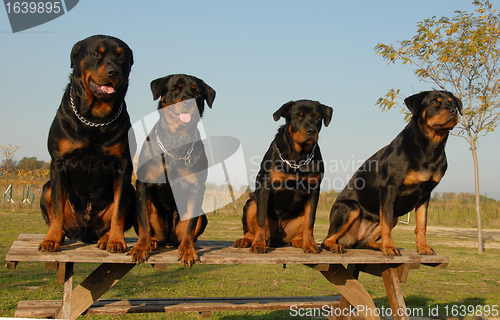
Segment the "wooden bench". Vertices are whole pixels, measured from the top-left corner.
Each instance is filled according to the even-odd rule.
[[[376,251],[359,249],[351,250],[342,255],[325,252],[318,254],[305,254],[299,249],[291,247],[271,248],[268,254],[253,254],[247,249],[237,249],[232,247],[232,241],[198,241],[196,245],[201,264],[303,264],[320,272],[341,293],[341,298],[333,296],[319,297],[192,298],[166,299],[98,299],[135,266],[126,254],[112,254],[81,242],[66,240],[58,253],[42,253],[36,249],[45,236],[36,234],[21,234],[11,247],[6,255],[7,267],[12,269],[20,262],[26,261],[37,262],[45,262],[46,268],[57,269],[58,282],[63,283],[63,299],[46,301],[20,301],[18,306],[15,317],[54,317],[64,319],[74,319],[83,314],[117,314],[147,312],[180,312],[191,311],[198,312],[203,316],[210,316],[211,311],[240,310],[270,310],[275,309],[290,310],[291,306],[298,308],[321,308],[326,305],[332,308],[331,315],[341,315],[336,318],[349,318],[351,306],[357,307],[361,318],[378,319],[375,305],[369,293],[357,280],[360,271],[384,278],[384,283],[394,319],[409,319],[406,315],[398,311],[406,309],[400,283],[405,282],[410,269],[417,269],[422,265],[443,268],[448,265],[448,257],[436,255],[430,256],[420,256],[413,250],[401,250],[402,256],[396,257],[387,257]],[[165,269],[167,264],[177,264],[177,250],[163,248],[151,255],[147,262],[159,270]],[[99,263],[100,265],[78,285],[73,289],[73,267],[75,263]],[[135,244],[136,238],[126,238],[129,248]]]

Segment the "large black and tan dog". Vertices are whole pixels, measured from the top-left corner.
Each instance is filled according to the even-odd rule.
[[[178,246],[178,257],[183,268],[186,264],[191,267],[198,259],[194,244],[197,238],[204,230],[208,221],[201,208],[203,200],[207,175],[208,162],[197,125],[204,112],[204,100],[211,109],[216,93],[212,88],[196,77],[180,74],[176,74],[157,79],[151,82],[151,89],[155,100],[161,97],[158,107],[160,118],[144,142],[139,159],[137,174],[137,196],[139,231],[139,240],[129,253],[135,263],[141,263],[149,257],[149,251],[157,249],[159,243]]]
[[[388,145],[376,153],[363,164],[353,176],[346,187],[339,195],[331,210],[330,217],[330,225],[327,237],[322,244],[323,248],[339,253],[345,252],[345,248],[362,247],[380,249],[384,255],[401,255],[392,240],[391,231],[397,222],[397,218],[415,209],[416,215],[416,246],[419,254],[435,254],[433,249],[426,244],[427,208],[431,192],[441,180],[447,168],[447,161],[445,153],[445,145],[450,130],[458,123],[458,114],[462,109],[462,102],[450,93],[443,91],[427,91],[408,97],[404,102],[412,114],[412,119],[399,135]],[[376,241],[381,238],[381,243]]]
[[[90,242],[98,241],[98,247],[113,252],[125,252],[127,248],[124,237],[124,231],[132,226],[135,220],[135,201],[134,190],[131,184],[132,164],[128,136],[128,131],[131,126],[124,99],[128,85],[128,79],[133,61],[132,51],[122,40],[110,36],[96,35],[83,40],[75,44],[71,53],[71,65],[73,71],[54,120],[50,128],[48,139],[48,149],[51,156],[50,173],[50,181],[44,185],[41,201],[42,214],[49,227],[49,231],[39,247],[40,251],[59,251],[64,237]]]
[[[332,117],[333,109],[318,102],[307,100],[286,102],[273,116],[276,122],[283,116],[286,120],[286,124],[280,127],[276,135],[264,157],[257,177],[255,190],[251,195],[244,208],[242,217],[244,237],[235,241],[232,246],[242,248],[251,247],[251,251],[255,253],[266,253],[268,246],[278,246],[284,244],[290,244],[295,247],[301,248],[306,252],[317,253],[319,251],[313,236],[315,217],[320,191],[320,184],[323,178],[324,166],[319,147],[317,143],[322,124],[328,126]]]

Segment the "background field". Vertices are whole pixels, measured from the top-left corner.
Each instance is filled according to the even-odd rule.
[[[474,226],[475,216],[471,217],[469,222],[454,215],[466,215],[469,200],[465,196],[461,203],[453,204],[459,196],[447,198],[442,195],[435,198],[431,206],[428,240],[438,254],[450,256],[450,265],[446,270],[423,267],[410,273],[407,283],[402,286],[408,308],[429,308],[439,307],[441,319],[445,314],[445,306],[460,305],[500,305],[500,229],[485,230],[486,253],[477,255],[475,232],[473,228],[451,228],[462,226]],[[181,269],[179,265],[170,265],[166,271],[155,271],[148,265],[141,265],[135,268],[102,298],[198,297],[237,296],[264,296],[337,295],[336,290],[316,271],[301,265],[289,265],[285,270],[282,265],[268,266],[242,265],[196,265],[191,269]],[[55,270],[45,270],[42,263],[20,263],[15,270],[0,269],[0,317],[13,317],[18,300],[62,299],[62,285],[57,285]],[[1,204],[0,211],[0,258],[4,260],[9,247],[20,233],[46,233],[48,228],[44,223],[39,211],[37,200],[34,205]],[[209,240],[234,240],[242,235],[240,216],[243,200],[237,200],[237,207],[230,205],[208,214],[209,224],[201,238]],[[298,319],[286,311],[262,312],[217,312],[212,315],[212,319]],[[322,194],[315,232],[316,241],[320,241],[325,237],[328,226],[327,216],[336,193]],[[360,280],[366,287],[378,305],[389,307],[382,280],[366,274],[360,274]],[[409,225],[399,224],[393,234],[397,246],[412,250],[415,248],[412,221],[412,216]],[[191,319],[199,317],[196,313],[181,314],[163,314],[123,316],[124,319]],[[490,209],[493,218],[484,220],[487,227],[497,227],[498,221],[494,215],[499,208],[498,202],[486,198],[483,207]],[[89,264],[77,264],[76,269],[75,283],[79,282],[96,266]],[[134,231],[128,231],[126,236],[135,236]],[[91,318],[106,319],[106,316],[95,316]]]

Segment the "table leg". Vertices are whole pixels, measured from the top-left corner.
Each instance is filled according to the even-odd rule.
[[[135,266],[135,264],[127,264],[103,263],[76,287],[72,290],[71,301],[71,311],[70,316],[65,319],[75,319],[88,309],[88,308],[113,286]]]
[[[72,262],[68,262],[66,263],[60,263],[58,271],[58,281],[63,280],[64,282],[63,289],[62,308],[57,311],[55,318],[58,319],[70,319],[72,296],[73,285],[74,263]],[[63,279],[59,278],[63,276]]]
[[[355,279],[358,279],[359,275],[359,266],[355,264],[349,264],[347,267],[347,271],[351,274],[352,274]],[[342,295],[340,302],[339,308],[342,310],[349,310],[353,307],[352,306],[346,298]],[[338,320],[350,320],[352,317],[350,315],[344,316],[345,315],[341,315],[335,319]]]
[[[400,279],[398,273],[398,269],[395,267],[390,267],[383,271],[382,272],[382,278],[383,278],[387,294],[392,311],[392,315],[394,320],[407,320],[410,318],[406,314],[406,306],[400,283]]]
[[[365,319],[380,319],[380,317],[376,315],[377,313],[376,307],[370,295],[366,290],[348,270],[342,264],[334,264],[330,265],[307,265],[318,270],[325,276],[329,282],[331,282],[346,300],[349,304],[355,307],[358,313]],[[350,316],[350,305],[348,308],[341,310],[342,316]]]

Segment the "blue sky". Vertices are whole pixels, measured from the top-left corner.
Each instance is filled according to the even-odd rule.
[[[202,79],[216,90],[217,94],[212,110],[206,110],[203,123],[207,135],[235,137],[240,140],[249,176],[255,175],[259,162],[283,120],[275,123],[271,114],[289,100],[306,99],[316,100],[335,109],[331,125],[321,131],[320,145],[328,170],[326,175],[331,187],[342,187],[360,163],[391,141],[405,127],[404,116],[396,110],[383,114],[374,103],[390,89],[397,86],[405,96],[433,88],[431,84],[419,82],[408,65],[389,65],[373,51],[377,43],[393,44],[416,35],[416,23],[432,16],[453,16],[455,10],[474,11],[471,1],[456,0],[388,1],[143,1],[80,0],[73,10],[54,20],[29,30],[13,34],[5,10],[0,9],[0,145],[12,144],[20,146],[15,159],[33,156],[46,161],[50,160],[46,146],[47,134],[70,74],[70,51],[75,42],[94,34],[113,35],[125,41],[133,50],[135,63],[131,72],[129,89],[126,99],[132,122],[137,121],[156,109],[149,87],[151,80],[173,73],[192,74]],[[474,192],[472,157],[466,140],[451,136],[447,145],[449,168],[440,185],[435,189],[439,192]],[[495,132],[479,140],[481,193],[500,195],[499,134]]]

